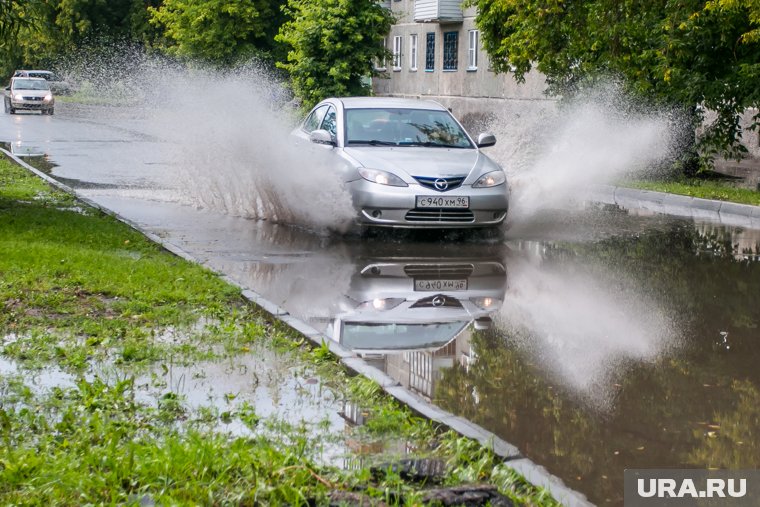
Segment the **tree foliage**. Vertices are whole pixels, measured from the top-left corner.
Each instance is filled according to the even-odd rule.
[[[745,109],[760,106],[760,0],[686,0],[675,2],[668,0],[469,0],[469,4],[478,6],[477,23],[482,32],[483,45],[491,56],[493,68],[500,72],[512,71],[519,81],[534,67],[546,75],[550,93],[569,94],[587,82],[606,77],[622,77],[631,92],[654,103],[680,106],[695,113],[697,122],[703,120],[707,110],[715,112],[701,139],[701,148],[708,157],[716,153],[738,158],[747,150],[738,143],[741,132],[740,115]]]
[[[261,55],[273,49],[274,30],[279,25],[281,1],[273,0],[164,0],[162,7],[150,9],[152,24],[164,27],[164,33],[167,40],[169,52],[180,57],[200,59],[209,62],[229,64],[253,55]]]
[[[40,3],[38,0],[0,0],[0,75],[6,75],[13,71],[20,52],[19,43],[19,35],[23,30],[28,29],[33,26],[35,17],[33,13]]]
[[[383,43],[393,22],[392,14],[375,0],[289,0],[286,10],[289,19],[281,28],[277,39],[290,47],[286,62],[278,64],[290,73],[294,93],[301,99],[304,106],[308,108],[327,96],[365,95],[371,90],[364,78],[375,73],[373,62],[388,58],[388,52]]]
[[[0,54],[2,63],[0,73],[7,75],[17,67],[45,67],[87,46],[100,45],[107,41],[128,42],[145,42],[150,30],[147,19],[148,7],[158,4],[161,0],[28,0],[22,1],[0,0]]]

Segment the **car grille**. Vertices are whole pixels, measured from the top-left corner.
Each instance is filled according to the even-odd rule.
[[[415,208],[406,213],[405,220],[409,222],[430,222],[453,223],[459,222],[466,223],[474,221],[474,214],[469,210],[448,209],[440,208]]]
[[[24,95],[23,100],[28,101],[41,101],[45,98],[44,97],[34,96],[25,96]]]
[[[420,177],[414,176],[414,178],[423,187],[442,192],[454,189],[460,187],[465,179],[465,176],[457,177]],[[435,184],[437,180],[440,184],[442,180],[446,182],[446,188],[438,189]]]
[[[404,271],[406,275],[413,278],[452,279],[466,278],[470,277],[474,269],[472,264],[460,264],[452,265],[430,264],[426,265],[418,264],[411,264],[404,267]]]
[[[442,308],[461,308],[463,307],[461,303],[458,299],[440,294],[439,295],[431,296],[417,301],[409,307],[412,308],[431,308],[435,307]]]

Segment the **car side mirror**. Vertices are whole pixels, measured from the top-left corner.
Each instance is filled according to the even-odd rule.
[[[11,89],[10,85],[9,87],[8,85],[6,88],[5,86],[5,91],[10,91]]]
[[[318,144],[326,144],[335,146],[335,142],[332,136],[328,131],[322,129],[318,129],[311,132],[309,138],[311,142]]]
[[[496,139],[493,134],[485,133],[480,133],[477,139],[477,146],[480,148],[492,146],[496,144]]]

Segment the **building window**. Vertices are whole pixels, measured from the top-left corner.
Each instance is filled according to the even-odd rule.
[[[435,67],[434,63],[435,61],[435,34],[436,33],[432,32],[427,33],[426,44],[425,67],[425,71],[433,71]]]
[[[401,70],[402,46],[402,36],[395,36],[393,43],[393,70],[397,71]]]
[[[418,38],[417,34],[411,34],[410,37],[409,50],[410,60],[409,62],[410,70],[415,71],[417,70],[417,60],[418,42]]]
[[[477,70],[478,64],[479,30],[470,30],[468,33],[468,70]]]
[[[375,67],[376,65],[375,69],[378,71],[385,71],[386,69],[386,63],[385,56],[384,56],[376,60]],[[382,43],[382,49],[385,51],[387,47],[387,38],[383,38]]]
[[[448,71],[457,70],[458,60],[457,58],[458,54],[458,32],[444,32],[443,53],[443,70]]]

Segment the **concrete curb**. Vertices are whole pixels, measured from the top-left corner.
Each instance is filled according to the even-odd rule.
[[[285,310],[249,288],[245,287],[225,274],[209,267],[176,245],[144,229],[138,224],[80,194],[73,189],[38,170],[1,147],[1,152],[51,185],[74,196],[82,202],[122,222],[141,233],[170,252],[190,262],[202,265],[216,274],[224,281],[241,289],[242,296],[317,345],[328,344],[329,349],[348,370],[376,381],[385,392],[423,417],[439,423],[464,436],[475,440],[505,460],[507,465],[523,475],[528,481],[549,491],[554,498],[562,504],[571,507],[594,507],[584,495],[567,487],[561,479],[551,474],[543,467],[522,456],[517,448],[491,432],[467,420],[442,409],[402,386],[394,379],[365,361]]]
[[[644,209],[653,212],[702,220],[711,220],[727,225],[760,229],[760,206],[755,206],[693,197],[652,191],[605,185],[597,185],[592,187],[590,194],[590,199],[601,203],[617,205],[627,209]]]

